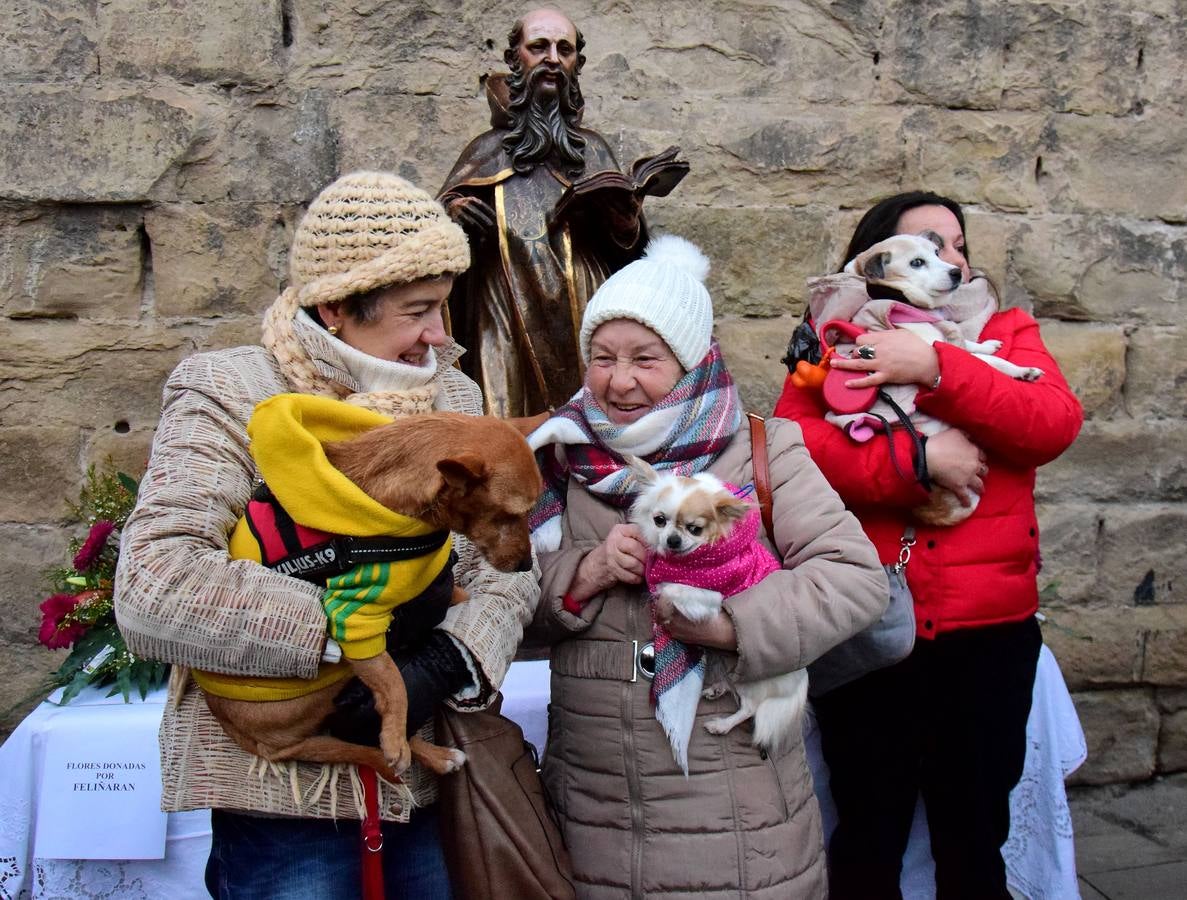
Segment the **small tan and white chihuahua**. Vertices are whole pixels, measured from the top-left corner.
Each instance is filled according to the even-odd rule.
[[[860,276],[869,283],[890,287],[898,291],[910,305],[923,310],[935,310],[950,302],[951,294],[961,283],[961,269],[938,258],[943,239],[932,232],[926,232],[921,235],[895,235],[872,246],[847,263],[843,272]],[[1044,373],[1041,368],[1021,366],[994,355],[1001,347],[1001,340],[971,341],[964,339],[953,324],[941,320],[937,322],[903,322],[893,326],[914,333],[930,345],[940,341],[955,344],[1011,378],[1034,382]]]
[[[723,600],[749,587],[783,566],[758,538],[759,518],[756,506],[740,498],[716,476],[704,472],[689,476],[661,473],[636,456],[626,458],[642,489],[630,509],[629,520],[638,526],[650,551],[647,567],[647,582],[654,595],[668,597],[681,614],[695,623],[709,620],[722,609]],[[807,697],[808,674],[802,669],[758,681],[739,683],[727,681],[720,657],[710,652],[707,669],[717,674],[702,695],[711,700],[731,691],[740,702],[736,713],[705,722],[706,729],[713,734],[725,734],[744,721],[754,718],[753,744],[773,754],[779,752],[798,728]]]

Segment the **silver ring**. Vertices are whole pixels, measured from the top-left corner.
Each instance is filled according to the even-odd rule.
[[[858,349],[857,353],[860,358],[866,360],[873,360],[875,357],[875,346],[866,344],[868,345],[861,345]]]

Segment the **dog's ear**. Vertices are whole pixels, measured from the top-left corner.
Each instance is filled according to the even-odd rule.
[[[919,233],[919,236],[931,241],[936,246],[937,250],[943,250],[945,243],[944,238],[934,231],[929,229]]]
[[[642,459],[636,456],[627,454],[624,458],[633,474],[643,487],[649,487],[656,482],[658,475],[654,468]]]
[[[533,416],[527,417],[508,418],[503,421],[515,428],[525,438],[542,425],[550,418],[552,414],[546,411]]]
[[[446,486],[457,489],[465,494],[487,478],[486,464],[478,454],[471,452],[462,452],[452,457],[440,460],[436,464]]]
[[[857,274],[869,279],[878,280],[883,278],[885,273],[885,265],[890,262],[891,254],[885,251],[862,254],[855,260]]]
[[[724,492],[715,503],[715,507],[718,517],[725,521],[736,521],[745,517],[753,508],[753,504],[747,502],[728,492]]]

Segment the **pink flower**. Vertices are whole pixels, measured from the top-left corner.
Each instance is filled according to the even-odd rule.
[[[73,565],[74,569],[79,572],[84,572],[91,568],[97,561],[115,527],[113,522],[106,520],[98,520],[93,524],[85,541],[74,558]]]
[[[77,624],[62,625],[63,618],[74,610],[80,598],[71,594],[54,594],[40,604],[43,617],[38,636],[39,641],[49,649],[57,649],[70,646],[87,631],[86,626]]]

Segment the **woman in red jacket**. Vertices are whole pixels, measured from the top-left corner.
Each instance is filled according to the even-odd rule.
[[[1024,366],[1037,366],[1046,373],[1035,383],[1013,380],[951,344],[929,345],[908,331],[869,332],[856,341],[873,349],[831,364],[855,374],[849,385],[915,384],[917,408],[953,427],[921,443],[882,436],[860,444],[827,420],[819,393],[786,384],[774,415],[798,421],[814,461],[860,520],[884,564],[896,561],[905,527],[916,527],[916,542],[905,574],[914,598],[917,629],[916,647],[906,660],[835,689],[814,701],[839,821],[830,844],[830,894],[835,900],[899,898],[899,876],[917,795],[922,794],[927,811],[939,898],[1008,898],[1001,849],[1009,830],[1008,794],[1022,774],[1027,722],[1041,637],[1037,622],[1039,541],[1033,494],[1036,467],[1052,460],[1070,445],[1082,423],[1082,409],[1041,340],[1036,320],[1018,308],[992,313],[980,337],[1002,341],[998,355]],[[861,220],[846,252],[846,260],[893,234],[933,231],[943,239],[940,258],[963,269],[964,281],[983,276],[969,268],[962,210],[956,202],[927,192],[910,192],[879,201]],[[951,527],[931,527],[914,522],[909,512],[929,498],[918,475],[971,501],[970,491],[981,496],[972,516]]]

